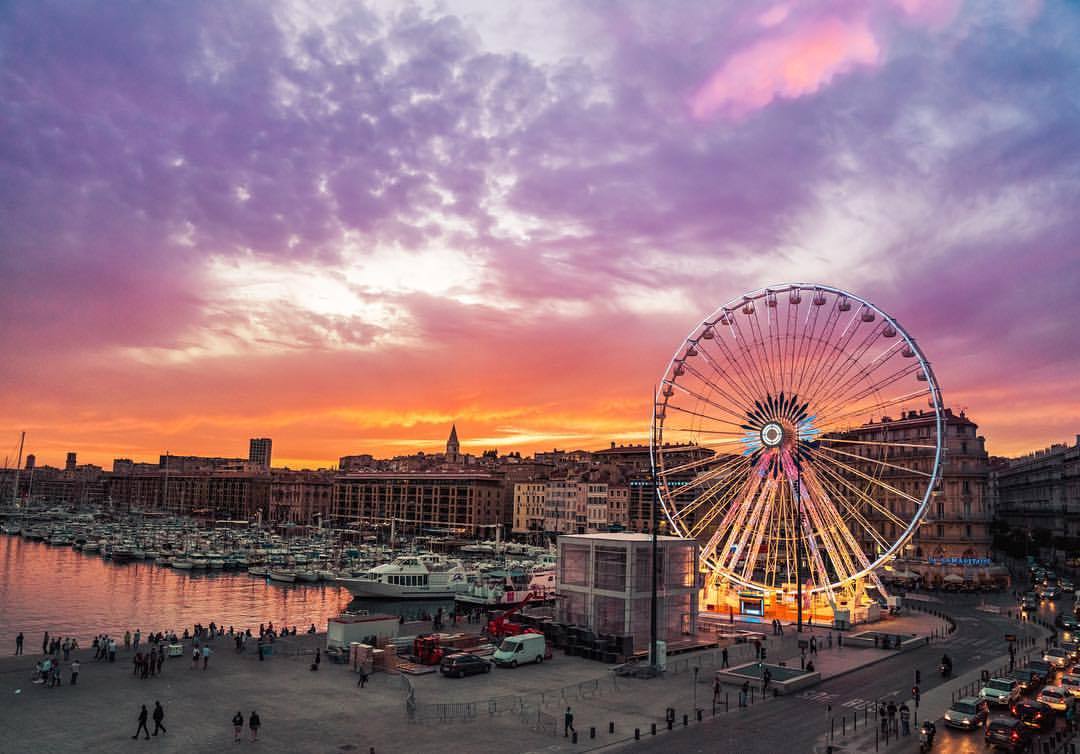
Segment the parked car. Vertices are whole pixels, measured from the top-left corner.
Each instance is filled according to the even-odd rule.
[[[984,700],[974,697],[965,697],[955,701],[944,714],[944,721],[947,726],[970,730],[982,726],[987,716],[987,706]]]
[[[1061,669],[1067,667],[1072,659],[1068,651],[1059,647],[1052,647],[1043,652],[1043,660],[1051,665],[1054,669]]]
[[[1075,697],[1080,697],[1080,675],[1065,673],[1062,677],[1059,685]]]
[[[1036,700],[1045,704],[1057,712],[1066,712],[1074,703],[1073,696],[1063,686],[1045,686],[1037,696]]]
[[[1062,595],[1061,590],[1055,586],[1045,586],[1042,595],[1045,600],[1058,600]]]
[[[1015,679],[1003,678],[991,678],[980,691],[980,697],[992,706],[1009,707],[1020,698],[1021,694],[1019,683]]]
[[[488,660],[468,653],[459,653],[445,656],[440,663],[440,671],[444,676],[461,678],[465,676],[490,672],[492,665]]]
[[[1027,611],[1033,611],[1038,609],[1038,596],[1033,593],[1029,593],[1024,596],[1021,603],[1022,610]]]
[[[1030,729],[1019,720],[1011,717],[997,717],[990,720],[986,728],[985,741],[987,746],[1006,750],[1010,752],[1025,752],[1030,746],[1032,736]]]
[[[1060,643],[1059,647],[1069,653],[1070,661],[1075,661],[1080,655],[1080,644],[1078,644],[1074,641],[1069,640],[1065,640]]]
[[[1007,677],[1014,679],[1019,683],[1022,693],[1026,693],[1037,690],[1043,683],[1043,676],[1036,671],[1029,668],[1021,668],[1011,672]]]
[[[1051,729],[1055,726],[1056,713],[1047,704],[1033,700],[1021,699],[1011,708],[1011,713],[1027,727],[1040,731]]]
[[[1072,581],[1067,579],[1061,579],[1058,584],[1061,589],[1065,592],[1072,592],[1076,589]]]
[[[1027,668],[1040,673],[1044,682],[1048,680],[1055,669],[1048,662],[1041,660],[1032,660],[1027,663]]]

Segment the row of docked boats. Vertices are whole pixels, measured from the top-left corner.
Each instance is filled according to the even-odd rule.
[[[73,549],[119,563],[148,561],[158,566],[187,572],[246,571],[252,576],[283,584],[332,583],[348,590],[354,597],[380,599],[453,599],[471,606],[515,604],[531,594],[533,599],[545,600],[554,597],[555,583],[554,554],[540,548],[497,542],[460,547],[460,559],[413,548],[409,553],[372,543],[350,546],[321,534],[287,538],[256,528],[207,530],[184,518],[150,523],[78,521],[29,525],[7,523],[0,527],[0,532]]]

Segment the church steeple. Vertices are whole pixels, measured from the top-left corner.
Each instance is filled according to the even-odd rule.
[[[456,422],[452,427],[449,437],[446,444],[446,454],[449,459],[456,459],[460,454],[460,446],[456,430]]]

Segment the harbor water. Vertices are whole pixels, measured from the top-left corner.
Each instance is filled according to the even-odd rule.
[[[0,637],[14,646],[15,634],[24,632],[28,651],[38,643],[46,630],[52,635],[77,637],[85,647],[96,633],[116,635],[138,628],[144,633],[175,629],[178,633],[198,622],[207,626],[210,622],[256,632],[260,623],[297,627],[301,633],[312,623],[325,632],[327,620],[347,609],[399,615],[409,619],[453,608],[453,601],[402,601],[354,600],[347,590],[329,583],[283,584],[240,572],[179,571],[144,561],[118,564],[93,555],[16,536],[0,535]]]

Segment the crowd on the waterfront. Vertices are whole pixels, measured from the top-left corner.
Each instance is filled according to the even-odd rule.
[[[207,625],[197,624],[179,634],[174,630],[152,632],[144,635],[140,628],[126,630],[121,638],[104,632],[94,636],[90,644],[95,662],[115,663],[121,649],[126,653],[132,652],[133,675],[140,680],[162,675],[167,653],[171,656],[181,656],[185,644],[191,642],[192,669],[201,665],[204,671],[208,668],[212,653],[211,642],[216,638],[230,637],[234,641],[237,653],[244,652],[249,640],[256,639],[252,629],[237,630],[232,626],[225,628],[212,621]],[[42,640],[42,658],[35,662],[32,678],[34,684],[51,688],[63,685],[62,664],[67,664],[69,673],[68,685],[77,685],[82,663],[71,654],[81,648],[76,638],[53,636],[46,630]],[[298,626],[275,626],[272,621],[258,626],[257,641],[260,661],[263,659],[263,647],[287,636],[297,636]],[[20,631],[15,638],[15,656],[24,655],[25,635]],[[311,624],[305,633],[312,634],[318,633],[315,624]]]

